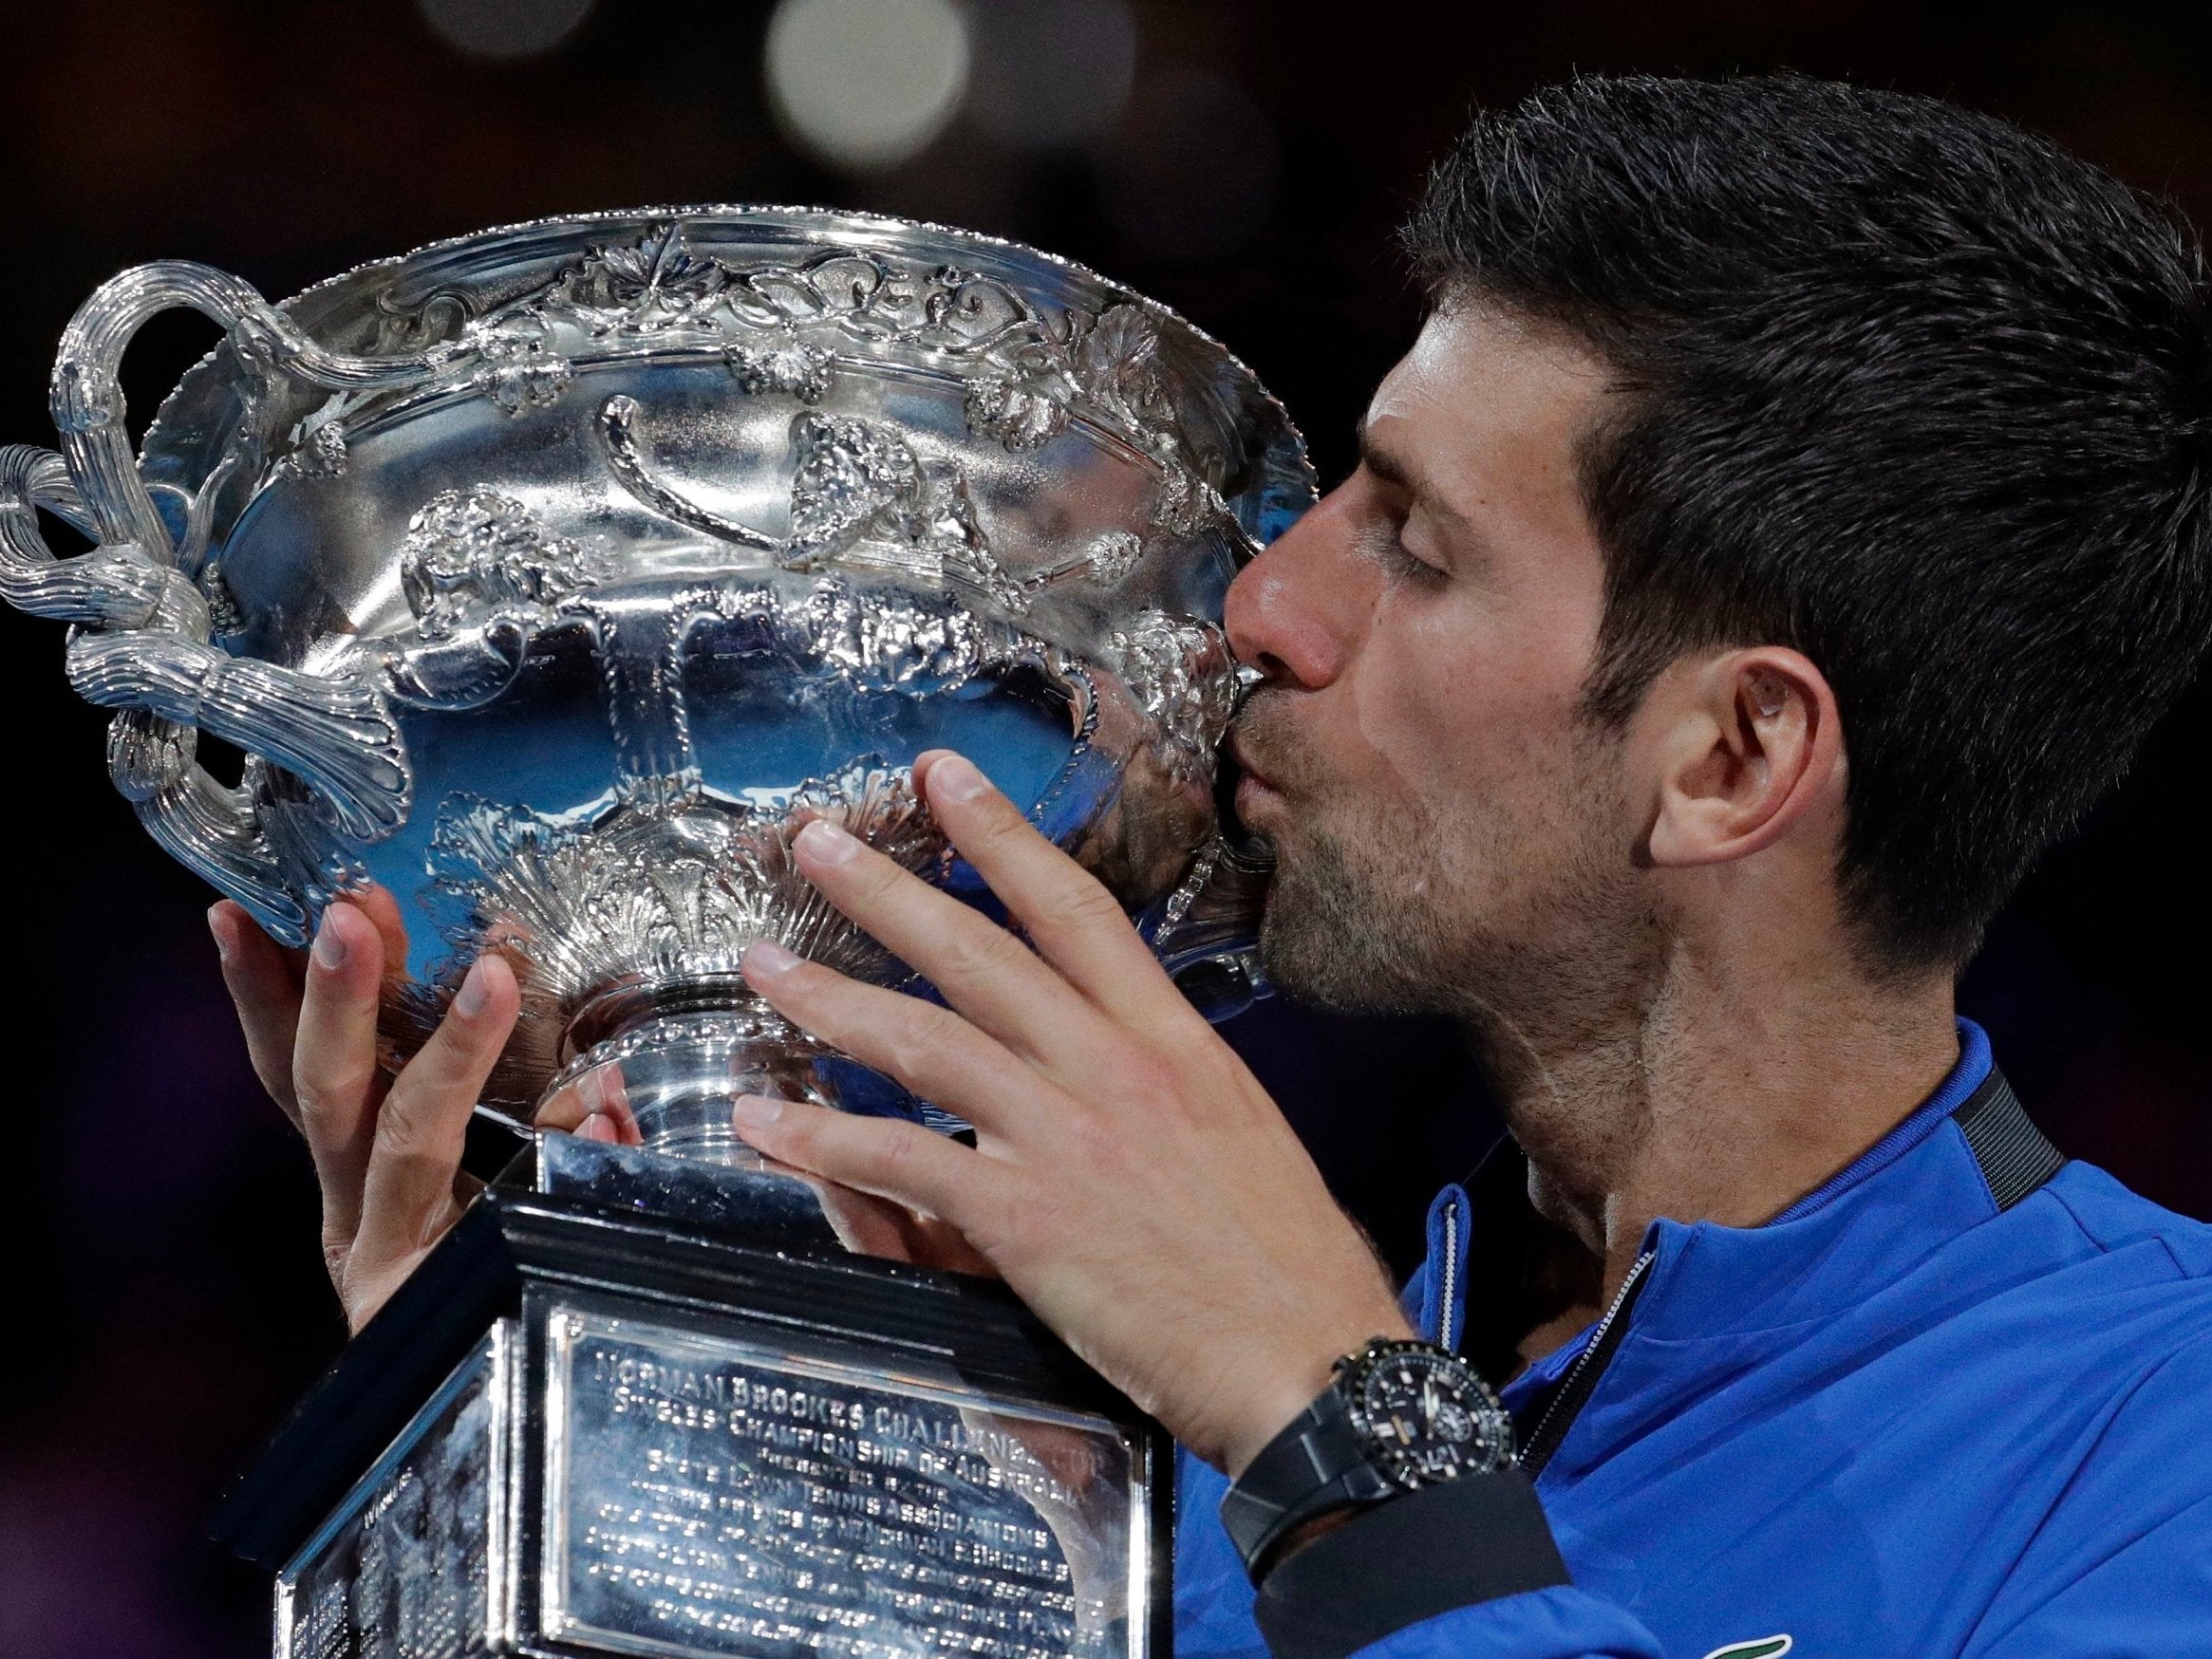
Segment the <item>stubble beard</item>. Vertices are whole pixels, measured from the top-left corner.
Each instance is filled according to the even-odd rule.
[[[1260,937],[1261,960],[1272,982],[1296,998],[1346,1014],[1445,1014],[1466,1029],[1494,1080],[1510,1094],[1549,1070],[1551,1058],[1604,1039],[1641,1008],[1663,947],[1663,933],[1625,847],[1612,844],[1619,812],[1616,748],[1603,734],[1588,731],[1568,742],[1547,795],[1510,808],[1472,799],[1449,825],[1349,798],[1339,789],[1301,787],[1287,792],[1303,811],[1283,835]]]
[[[1311,823],[1301,830],[1289,851],[1281,849],[1262,922],[1259,949],[1269,980],[1300,999],[1339,1012],[1359,1014],[1440,1012],[1442,979],[1436,964],[1452,952],[1431,910],[1409,902],[1406,878],[1413,867],[1403,861],[1403,849],[1381,846],[1364,835],[1355,849],[1330,831]],[[1395,867],[1398,883],[1384,878],[1378,864]]]

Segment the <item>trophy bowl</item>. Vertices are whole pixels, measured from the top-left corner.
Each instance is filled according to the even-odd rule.
[[[910,764],[927,748],[957,747],[1115,894],[1186,992],[1217,1016],[1248,1001],[1263,861],[1222,833],[1214,757],[1240,684],[1218,623],[1233,572],[1315,498],[1301,437],[1246,367],[1173,313],[1064,260],[969,233],[855,214],[714,206],[585,215],[493,230],[359,269],[273,308],[238,279],[186,262],[126,270],[95,292],[66,331],[51,385],[61,449],[0,448],[0,596],[73,624],[66,667],[81,695],[114,709],[108,768],[153,837],[288,943],[302,943],[334,898],[364,898],[388,934],[382,1035],[395,1066],[425,1038],[478,953],[509,958],[524,1005],[484,1104],[524,1121],[563,1093],[627,1105],[647,1148],[733,1165],[753,1158],[727,1125],[732,1093],[757,1090],[948,1125],[942,1113],[787,1026],[744,988],[740,954],[765,939],[864,979],[928,995],[928,987],[817,897],[791,864],[796,830],[827,816],[943,888],[988,909],[993,901],[914,796]],[[117,366],[141,324],[178,305],[216,318],[226,339],[174,389],[134,457],[125,435]],[[196,754],[202,732],[244,754],[238,782],[218,781]],[[56,556],[40,512],[91,537],[91,551]]]

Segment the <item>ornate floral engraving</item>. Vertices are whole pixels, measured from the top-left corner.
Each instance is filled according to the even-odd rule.
[[[280,462],[281,469],[296,476],[318,478],[335,478],[345,475],[348,462],[347,435],[344,422],[335,419],[326,419],[300,433],[299,439]]]
[[[401,551],[401,584],[424,639],[443,641],[464,627],[480,626],[499,611],[517,606],[541,610],[597,581],[579,544],[553,532],[520,501],[492,490],[449,490],[437,494],[412,516]]]
[[[525,318],[515,321],[493,320],[471,328],[464,337],[481,363],[474,375],[474,383],[512,417],[529,408],[554,403],[573,377],[573,366],[568,359],[551,348],[544,329]]]
[[[763,349],[734,342],[724,347],[724,358],[741,388],[750,393],[788,393],[808,403],[817,402],[827,394],[833,382],[835,361],[833,354],[794,341]]]
[[[1034,643],[965,609],[888,603],[880,596],[863,595],[843,582],[821,582],[788,624],[788,637],[800,644],[794,661],[805,665],[820,665],[865,686],[910,692],[964,683],[999,662],[1011,660]]]
[[[1116,586],[1130,575],[1143,556],[1143,540],[1132,531],[1107,531],[1094,539],[1088,553],[1089,575],[1101,586]]]
[[[946,843],[912,791],[910,774],[869,755],[835,776],[801,785],[779,811],[696,796],[670,811],[620,808],[593,825],[572,825],[487,801],[459,798],[450,805],[433,831],[432,872],[441,889],[465,902],[467,920],[448,939],[459,954],[521,941],[528,955],[530,999],[571,1015],[591,993],[634,982],[670,985],[735,977],[745,947],[767,939],[856,977],[883,983],[902,973],[884,949],[833,908],[797,870],[791,842],[806,822],[826,817],[910,869],[924,870],[944,856]]]
[[[224,572],[222,560],[211,560],[201,573],[198,586],[208,608],[210,629],[215,637],[234,636],[245,630],[245,617]]]
[[[808,412],[792,424],[797,465],[791,488],[790,532],[782,559],[788,569],[814,569],[830,563],[890,569],[919,582],[965,587],[1003,605],[1014,604],[1018,591],[994,559],[977,521],[965,477],[951,462],[924,462],[890,425]]]
[[[890,424],[806,411],[791,424],[796,464],[790,489],[787,535],[782,539],[703,508],[653,473],[635,424],[640,410],[634,399],[617,395],[602,406],[599,426],[615,476],[634,496],[664,515],[722,539],[771,552],[787,570],[812,571],[834,567],[891,571],[918,585],[961,589],[1009,609],[1021,609],[1031,587],[1009,578],[993,556],[977,518],[965,476],[950,460],[924,460]],[[1094,555],[1079,562],[1084,572],[1097,562]]]
[[[567,309],[585,321],[593,333],[661,331],[691,322],[717,303],[729,274],[717,261],[693,254],[678,222],[657,227],[633,245],[594,245],[578,265],[554,281],[547,307]]]
[[[1022,454],[1036,450],[1065,428],[1078,388],[1063,360],[1064,356],[1044,343],[1030,343],[1009,353],[1003,365],[970,380],[964,409],[971,431],[999,440],[1010,451]]]
[[[747,391],[788,394],[811,404],[826,396],[842,363],[902,359],[964,380],[969,429],[1018,453],[1034,451],[1079,419],[1115,436],[1152,462],[1161,475],[1154,521],[1178,536],[1193,533],[1223,510],[1218,489],[1225,461],[1192,447],[1193,419],[1177,402],[1179,379],[1165,362],[1160,322],[1145,306],[1127,302],[1093,311],[1040,306],[1003,279],[956,266],[906,260],[876,252],[834,251],[801,263],[734,264],[694,249],[681,221],[654,225],[633,243],[595,243],[578,262],[534,289],[503,300],[459,328],[475,384],[513,415],[555,401],[574,372],[568,353],[632,341],[719,350]],[[420,302],[422,316],[388,318],[385,331],[397,343],[436,337],[457,308],[466,316],[469,297],[441,289]],[[553,338],[565,326],[575,337],[567,345]]]
[[[1215,770],[1215,753],[1235,707],[1237,684],[1225,635],[1216,624],[1152,609],[1112,639],[1121,661],[1123,677],[1153,728],[1153,751],[1175,775],[1210,783]]]
[[[1019,581],[1020,597],[1024,603],[1031,594],[1078,579],[1086,579],[1102,587],[1113,587],[1128,578],[1142,558],[1145,550],[1142,538],[1130,531],[1106,531],[1096,537],[1085,550],[1056,565],[1027,574]]]

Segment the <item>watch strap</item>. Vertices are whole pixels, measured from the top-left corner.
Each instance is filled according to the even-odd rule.
[[[1353,1424],[1340,1388],[1333,1383],[1257,1454],[1224,1494],[1220,1511],[1224,1525],[1255,1584],[1264,1575],[1276,1549],[1300,1524],[1334,1510],[1373,1504],[1402,1490],[1373,1464]]]
[[[1480,1476],[1438,1482],[1370,1506],[1291,1552],[1282,1554],[1258,1589],[1252,1611],[1271,1659],[1355,1659],[1412,1625],[1472,1605],[1572,1582],[1528,1479],[1516,1467],[1505,1466]]]

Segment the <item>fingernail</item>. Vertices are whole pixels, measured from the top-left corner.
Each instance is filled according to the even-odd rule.
[[[928,786],[929,794],[961,803],[972,801],[982,796],[990,787],[988,781],[974,764],[959,754],[949,754],[934,763],[928,774]]]
[[[347,948],[334,921],[335,909],[328,909],[318,926],[311,951],[312,960],[327,971],[333,971],[343,966],[347,955]]]
[[[842,864],[853,858],[859,850],[859,842],[841,828],[825,819],[815,818],[803,827],[796,840],[812,858],[822,864]]]
[[[224,919],[220,904],[211,907],[207,914],[208,923],[220,960],[227,962],[230,959],[234,945],[223,924]]]
[[[594,1112],[585,1118],[578,1128],[577,1134],[581,1138],[608,1144],[616,1144],[620,1139],[613,1122],[603,1113]]]
[[[785,1102],[777,1098],[744,1095],[734,1100],[732,1109],[733,1122],[740,1128],[766,1128],[777,1122],[784,1110]]]
[[[485,958],[479,957],[470,967],[454,999],[453,1010],[464,1018],[474,1018],[482,1012],[488,1000],[489,991],[485,979]]]
[[[797,966],[802,959],[775,941],[762,941],[753,944],[744,952],[743,962],[746,971],[766,977],[779,978]]]

